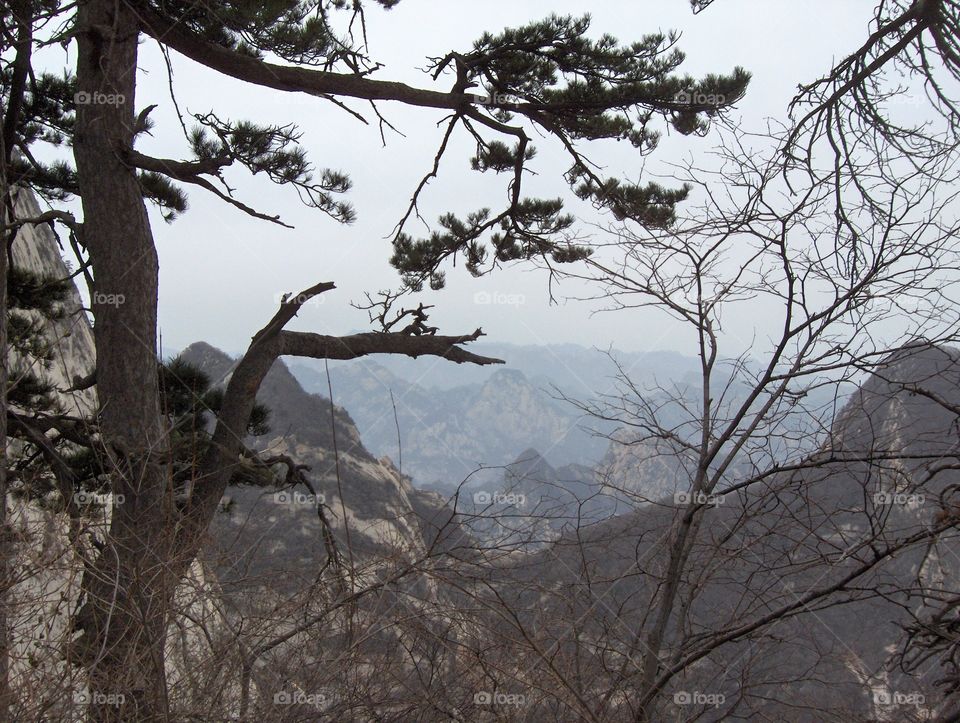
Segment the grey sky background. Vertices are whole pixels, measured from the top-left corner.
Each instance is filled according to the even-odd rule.
[[[228,175],[239,199],[267,213],[278,213],[295,231],[251,218],[200,190],[188,186],[191,209],[172,225],[152,214],[161,262],[160,319],[163,347],[176,349],[201,339],[232,352],[245,348],[251,335],[272,315],[280,295],[330,279],[339,287],[303,309],[290,328],[341,334],[366,327],[366,314],[349,307],[366,292],[399,285],[398,275],[389,265],[389,237],[419,179],[430,168],[440,137],[442,111],[407,108],[395,103],[380,103],[380,112],[406,136],[387,131],[385,148],[369,105],[348,103],[371,122],[366,126],[328,102],[300,94],[288,94],[237,82],[173,55],[174,85],[179,106],[185,114],[215,111],[218,117],[300,125],[303,143],[315,165],[347,171],[355,184],[348,197],[358,210],[358,221],[346,227],[300,204],[295,192],[236,170]],[[679,46],[688,56],[681,70],[695,76],[745,66],[754,76],[747,95],[734,112],[746,129],[761,130],[768,118],[785,120],[787,105],[799,83],[811,81],[864,39],[872,3],[849,0],[722,0],[702,14],[693,16],[687,0],[605,3],[504,1],[482,3],[406,0],[388,13],[370,6],[367,16],[371,56],[385,65],[374,77],[441,89],[451,86],[449,76],[434,81],[420,70],[428,57],[466,49],[485,31],[495,32],[550,15],[592,13],[594,35],[609,32],[625,43],[648,33],[676,29],[682,33]],[[464,333],[481,325],[492,341],[541,344],[567,342],[632,351],[661,350],[693,351],[674,323],[652,311],[590,314],[598,305],[562,299],[583,294],[583,288],[570,282],[554,290],[561,303],[550,306],[546,274],[521,264],[475,280],[461,267],[448,270],[447,289],[422,294],[423,300],[436,305],[431,321],[445,333]],[[504,202],[507,178],[471,172],[472,142],[460,133],[422,199],[421,212],[431,225],[446,210],[463,213],[486,205],[496,209]],[[155,103],[153,135],[138,147],[152,155],[184,159],[189,154],[170,97],[165,66],[155,43],[147,40],[142,44],[136,110]],[[645,159],[626,143],[607,142],[589,145],[589,155],[611,175],[640,178],[642,167],[655,171],[665,163],[706,153],[718,138],[683,137],[666,129],[659,149]],[[584,219],[583,231],[603,219],[573,197],[560,176],[570,163],[557,142],[540,138],[534,167],[539,176],[527,180],[527,195],[562,196]],[[763,308],[754,313],[725,321],[731,353],[741,351],[767,319]],[[53,66],[71,61],[58,50],[49,57]],[[477,303],[477,294],[485,292],[497,303]],[[423,224],[412,224],[409,232],[426,233]]]

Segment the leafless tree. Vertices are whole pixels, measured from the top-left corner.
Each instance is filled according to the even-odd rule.
[[[352,34],[364,11],[354,4],[347,44],[296,41],[265,31],[261,17],[195,4],[94,0],[74,5],[15,3],[3,15],[13,57],[5,92],[3,172],[17,155],[17,181],[55,195],[80,193],[83,221],[57,210],[35,218],[3,217],[5,235],[21,226],[57,222],[67,228],[91,291],[124,296],[123,306],[94,302],[98,370],[76,388],[95,385],[103,407],[94,421],[5,411],[3,421],[62,492],[75,554],[84,561],[83,606],[67,613],[81,636],[58,632],[70,659],[89,671],[91,690],[125,691],[129,705],[91,711],[108,719],[170,717],[165,660],[191,635],[207,640],[203,653],[180,646],[186,674],[172,686],[192,693],[188,717],[221,716],[228,686],[236,686],[239,717],[274,716],[270,696],[289,683],[326,696],[286,710],[289,718],[317,716],[316,704],[336,718],[651,719],[732,715],[783,709],[841,717],[849,691],[891,692],[876,649],[834,650],[813,627],[851,610],[902,609],[916,620],[904,666],[920,682],[935,661],[955,665],[954,566],[944,559],[955,538],[956,439],[947,433],[911,446],[869,426],[882,405],[925,400],[952,414],[951,370],[910,377],[910,359],[948,359],[956,334],[956,110],[947,85],[957,79],[957,7],[952,1],[880,2],[867,42],[797,96],[795,124],[771,137],[728,133],[715,156],[676,168],[670,179],[690,188],[619,183],[599,177],[575,141],[619,137],[649,151],[658,115],[682,133],[704,132],[721,107],[681,104],[674,95],[692,80],[672,74],[680,61],[673,36],[653,36],[626,49],[585,44],[583,23],[555,18],[540,27],[546,40],[486,36],[473,51],[430,59],[432,80],[452,76],[449,89],[418,88],[368,77],[378,68]],[[578,193],[621,219],[576,276],[596,284],[615,312],[648,307],[673,319],[700,359],[700,380],[694,386],[642,389],[624,368],[618,391],[581,408],[622,428],[613,441],[674,472],[673,505],[614,470],[598,481],[605,493],[638,509],[605,522],[584,521],[581,504],[561,510],[562,526],[543,507],[494,521],[507,538],[394,548],[356,559],[316,508],[327,557],[315,584],[250,611],[199,614],[211,603],[195,562],[228,484],[248,468],[311,489],[302,465],[285,454],[258,456],[245,443],[257,390],[280,355],[347,360],[374,353],[436,356],[456,362],[495,363],[463,348],[481,334],[442,335],[427,323],[427,305],[390,314],[394,296],[387,292],[377,331],[338,338],[284,329],[304,303],[333,287],[324,282],[284,300],[232,371],[212,433],[183,487],[174,484],[176,459],[156,373],[157,257],[144,199],[182,211],[181,183],[198,187],[259,220],[281,221],[236,199],[223,177],[230,166],[265,173],[335,219],[349,221],[352,211],[336,198],[350,184],[332,170],[309,179],[294,128],[254,127],[205,114],[189,142],[193,160],[152,158],[134,149],[152,108],[134,112],[138,39],[143,36],[222,74],[281,92],[306,93],[352,113],[345,100],[370,102],[382,129],[389,125],[373,103],[389,100],[446,112],[444,139],[394,232],[395,263],[411,288],[442,285],[444,263],[462,253],[472,273],[516,259],[585,260],[587,248],[558,240],[574,223],[557,202],[522,198],[533,128],[558,142],[573,164],[568,179]],[[72,137],[77,169],[49,169],[36,159],[18,119],[31,77],[32,31],[56,17],[72,23],[58,39],[78,42],[77,74],[59,90],[118,95],[130,102],[76,105],[60,97],[58,118],[34,118],[48,138]],[[475,170],[508,173],[503,209],[441,220],[443,231],[417,241],[404,233],[457,128],[476,140]],[[67,445],[81,445],[98,457],[113,493],[129,500],[82,543],[78,531],[92,527],[73,507]],[[894,95],[884,81],[898,68],[927,91],[942,127],[905,126],[887,113]],[[731,315],[776,315],[775,330],[737,341]],[[746,73],[699,82],[740,97]],[[304,33],[303,15],[266,19]],[[869,375],[888,384],[844,395]],[[886,505],[889,496],[905,495],[917,504]],[[28,610],[47,609],[46,590]],[[786,678],[796,693],[775,691]],[[558,70],[575,81],[557,86]],[[675,205],[693,199],[680,218]]]
[[[280,354],[349,359],[375,352],[440,356],[455,361],[490,363],[460,347],[478,336],[391,332],[336,339],[282,329],[300,307],[296,299],[285,303],[272,322],[258,333],[228,386],[213,441],[187,496],[180,499],[170,483],[170,447],[157,380],[158,260],[145,201],[155,201],[168,219],[187,207],[181,183],[204,190],[254,218],[279,224],[283,221],[236,198],[224,175],[238,167],[294,189],[305,203],[339,221],[350,222],[354,212],[339,196],[350,188],[348,176],[332,170],[316,171],[307,161],[294,125],[266,126],[220,118],[213,112],[193,116],[198,128],[187,136],[190,160],[154,158],[135,149],[137,138],[151,127],[150,108],[136,109],[138,49],[142,37],[222,75],[285,93],[304,93],[367,122],[348,102],[369,103],[382,131],[390,127],[376,103],[390,101],[441,111],[448,129],[430,170],[413,193],[408,211],[395,228],[393,260],[410,288],[443,285],[443,264],[460,254],[475,274],[504,261],[547,255],[559,262],[578,259],[586,252],[557,238],[573,221],[557,199],[524,198],[523,189],[534,152],[528,131],[533,128],[558,141],[575,166],[567,180],[600,204],[648,211],[653,224],[684,194],[651,187],[607,186],[575,145],[578,141],[619,137],[645,153],[656,145],[653,123],[663,119],[685,133],[706,131],[707,121],[742,96],[749,77],[743,69],[698,80],[674,72],[684,57],[675,50],[676,35],[655,34],[624,46],[588,39],[589,19],[551,17],[527,30],[485,36],[470,50],[429,59],[429,77],[446,88],[420,87],[369,77],[381,68],[367,53],[363,4],[334,2],[272,5],[99,0],[74,4],[19,3],[28,43],[77,42],[76,72],[62,77],[33,72],[29,51],[10,61],[12,108],[26,87],[31,117],[4,126],[4,145],[18,151],[16,179],[57,202],[74,193],[81,200],[83,220],[62,213],[90,289],[97,347],[96,389],[101,408],[97,424],[114,492],[130,501],[114,509],[105,546],[87,572],[70,658],[90,671],[93,689],[123,690],[128,706],[117,715],[164,715],[169,703],[164,682],[164,641],[172,595],[194,557],[233,469],[259,381]],[[448,214],[439,220],[443,230],[418,240],[404,229],[457,128],[476,140],[475,170],[508,173],[505,207],[494,214],[482,208],[460,220]],[[69,138],[76,166],[43,163],[31,149],[33,143],[60,145]],[[721,103],[681,102],[674,96],[685,88],[724,96]],[[58,26],[40,38],[29,37],[42,21]],[[323,283],[305,292],[305,298],[331,287]],[[4,31],[16,24],[4,7]],[[100,303],[104,297],[124,299],[123,304]],[[389,9],[395,0],[378,0]]]
[[[844,385],[890,364],[893,351],[955,342],[958,318],[951,296],[958,270],[952,215],[955,191],[920,168],[901,175],[896,184],[875,183],[869,203],[858,193],[865,174],[836,186],[836,175],[813,173],[802,190],[783,181],[777,140],[730,133],[715,157],[678,168],[676,179],[695,187],[696,204],[667,232],[648,232],[634,225],[619,225],[588,263],[612,310],[655,309],[677,322],[673,332],[693,345],[702,366],[698,386],[641,389],[623,369],[619,391],[596,403],[581,403],[583,410],[622,427],[614,441],[673,461],[678,505],[641,519],[635,567],[645,575],[639,605],[617,609],[613,620],[631,632],[603,642],[621,660],[596,715],[603,716],[615,701],[626,700],[639,720],[666,715],[660,694],[694,665],[795,615],[805,615],[856,596],[885,594],[879,589],[859,590],[889,556],[941,541],[956,521],[928,513],[928,525],[913,529],[869,503],[871,494],[889,489],[925,492],[927,500],[955,467],[956,440],[920,452],[898,448],[895,441],[876,439],[871,446],[835,438]],[[750,567],[752,553],[730,550],[737,541],[747,548],[784,549],[776,575],[782,583],[818,565],[823,572],[804,593],[756,589],[763,568],[754,569],[742,596],[724,587],[735,598],[714,603],[737,613],[706,626],[695,613],[718,579],[736,580],[735,565]],[[868,536],[836,542],[844,524],[854,527],[848,498],[832,510],[817,488],[845,475],[861,481],[864,505],[855,513]],[[622,477],[609,482],[640,503],[655,502]],[[744,316],[760,313],[764,318],[754,337],[742,338]],[[845,223],[834,224],[839,197],[845,202]],[[790,538],[798,524],[808,539],[802,543]],[[858,264],[848,264],[850,250],[856,248]],[[755,562],[774,564],[764,553]],[[641,543],[644,532],[659,539]]]

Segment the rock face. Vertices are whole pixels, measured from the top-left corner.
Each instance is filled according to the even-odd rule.
[[[638,440],[627,430],[617,430],[606,453],[596,468],[596,474],[611,494],[625,497],[635,505],[649,504],[671,496],[678,490],[690,486],[689,471],[692,465],[678,458],[675,448],[651,439]]]
[[[62,316],[52,321],[44,319],[46,335],[52,354],[51,364],[41,374],[59,389],[72,387],[75,379],[86,377],[92,370],[95,363],[96,355],[93,333],[79,294],[75,287],[71,287],[66,299],[62,303]],[[56,237],[48,225],[24,225],[15,237],[11,262],[14,267],[33,272],[43,277],[62,279],[70,276],[70,270],[62,258]],[[95,394],[91,389],[61,395],[60,400],[67,413],[85,417],[94,411],[96,404]],[[42,213],[35,196],[24,189],[15,190],[15,211],[18,218],[35,218]],[[30,363],[15,358],[11,361],[10,378],[16,379],[18,365]]]
[[[536,450],[531,448],[526,450],[503,469],[499,481],[489,478],[468,488],[458,501],[458,510],[464,513],[463,525],[477,538],[491,545],[516,545],[528,551],[548,543],[568,531],[591,526],[630,509],[623,496],[606,486],[595,470],[586,466],[573,464],[555,468]]]
[[[8,499],[7,523],[11,532],[12,566],[18,577],[4,601],[11,633],[11,685],[20,698],[12,714],[20,719],[33,718],[43,709],[68,717],[73,709],[73,693],[84,689],[84,677],[63,659],[63,647],[69,635],[67,622],[79,596],[82,562],[71,545],[67,517],[12,495]],[[67,389],[75,376],[85,376],[92,369],[95,358],[93,334],[75,287],[62,304],[62,318],[44,324],[44,340],[50,353],[50,364],[44,369],[36,361],[10,353],[7,366],[12,386],[27,370],[60,389]],[[66,278],[70,273],[60,254],[55,236],[47,225],[23,225],[13,241],[11,266],[47,278]],[[95,394],[88,392],[57,395],[65,412],[78,416],[88,416],[95,408]],[[37,217],[42,212],[33,193],[19,188],[15,192],[15,214],[18,219]],[[12,440],[6,451],[12,461],[21,453],[21,444]],[[16,478],[11,478],[11,485],[16,488]],[[29,311],[23,313],[40,319]]]
[[[899,350],[849,399],[822,447],[808,458],[804,470],[773,474],[759,485],[726,497],[721,505],[707,508],[684,572],[661,660],[710,652],[665,687],[654,717],[710,720],[749,718],[811,720],[798,710],[827,710],[836,720],[926,720],[941,695],[934,684],[942,675],[934,658],[914,668],[899,666],[897,655],[906,643],[904,627],[936,610],[943,589],[955,591],[960,567],[960,537],[954,524],[932,544],[927,540],[899,549],[905,540],[924,535],[953,508],[947,504],[959,485],[960,351],[923,345]],[[552,610],[574,620],[594,609],[594,634],[648,618],[654,593],[667,574],[664,535],[678,525],[687,508],[667,499],[563,538],[523,565],[543,589],[556,590]],[[774,612],[791,611],[769,627],[750,628]],[[810,597],[850,579],[849,588],[831,595]],[[578,572],[586,568],[599,583],[586,584]],[[712,638],[730,632],[728,641],[709,649]]]
[[[429,386],[429,380],[440,361],[420,360],[421,369],[414,382],[399,377],[377,362],[360,360],[352,364],[330,367],[334,396],[355,418],[364,442],[379,455],[387,454],[401,462],[403,472],[411,476],[417,485],[450,491],[481,466],[509,465],[525,448],[537,448],[554,464],[591,463],[600,458],[605,445],[584,430],[584,418],[570,405],[551,398],[547,383],[532,383],[522,371],[501,368],[477,383],[446,389]],[[307,389],[327,394],[327,381],[324,372],[300,364],[292,367]]]
[[[109,526],[112,501],[108,494],[102,507],[71,523],[58,499],[31,502],[13,493],[9,499],[8,523],[11,533],[12,566],[17,577],[5,600],[12,641],[11,682],[17,702],[11,713],[16,720],[81,720],[85,718],[86,682],[82,671],[62,657],[70,634],[69,623],[78,606],[84,563],[81,555],[91,557],[96,554],[89,539],[103,539]],[[170,628],[167,663],[171,699],[188,706],[196,713],[206,710],[235,711],[239,695],[235,682],[204,677],[210,660],[235,661],[238,650],[222,615],[219,585],[210,571],[197,561],[176,593],[179,613]],[[95,366],[96,355],[93,331],[76,287],[72,285],[60,305],[62,313],[55,319],[42,318],[43,338],[49,352],[49,363],[43,367],[33,360],[13,356],[9,361],[10,381],[15,384],[19,370],[27,368],[54,387],[56,401],[62,413],[89,419],[97,409],[96,390],[67,391],[77,380],[88,376]],[[47,225],[23,225],[13,243],[12,266],[44,278],[65,279],[71,275],[54,234]],[[15,193],[15,212],[18,219],[38,217],[42,211],[33,193],[19,188]],[[14,461],[21,450],[15,441],[7,449]]]
[[[350,416],[339,406],[332,411],[329,399],[305,391],[280,359],[266,376],[257,399],[271,410],[269,434],[247,440],[250,448],[272,455],[286,455],[310,468],[307,473],[316,496],[301,487],[293,490],[240,486],[230,486],[212,531],[224,586],[255,584],[261,588],[267,578],[274,589],[291,590],[312,584],[327,555],[317,505],[319,501],[340,548],[366,557],[403,549],[408,554],[422,554],[443,530],[444,538],[452,533],[453,518],[438,493],[415,489],[407,476],[401,474],[388,457],[377,459],[366,449]],[[215,384],[226,381],[235,363],[228,355],[201,341],[186,348],[180,357],[205,371]]]

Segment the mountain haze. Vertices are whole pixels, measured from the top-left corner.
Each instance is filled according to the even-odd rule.
[[[960,574],[960,537],[954,528],[943,533],[934,546],[912,545],[892,555],[887,551],[941,523],[960,482],[956,461],[960,444],[960,353],[956,349],[919,345],[893,353],[851,398],[822,446],[797,473],[778,473],[705,509],[701,530],[690,550],[691,561],[681,583],[676,622],[670,626],[662,658],[691,655],[708,648],[710,655],[670,683],[657,707],[662,718],[820,720],[801,712],[812,706],[828,720],[927,720],[923,702],[939,699],[934,661],[910,671],[898,667],[896,655],[906,643],[905,630],[915,619],[936,612],[937,607],[905,593],[912,580],[919,578],[933,592]],[[581,633],[587,641],[628,621],[645,619],[652,594],[667,574],[664,534],[677,525],[688,508],[668,498],[562,538],[516,565],[517,591],[535,578],[548,593],[543,614],[578,619],[593,609],[595,622]],[[707,692],[727,702],[676,705],[684,691]],[[769,628],[750,626],[781,608],[792,611]],[[842,582],[864,565],[873,565],[847,585]],[[512,602],[520,608],[532,601],[522,596]],[[889,452],[907,458],[883,462]],[[729,634],[729,642],[709,647]],[[839,590],[808,599],[809,594]]]
[[[608,442],[591,434],[592,422],[571,405],[553,397],[550,389],[534,384],[522,371],[508,367],[493,371],[474,384],[447,388],[412,382],[393,373],[379,361],[361,360],[329,369],[335,399],[351,413],[366,444],[379,455],[389,454],[418,485],[450,490],[482,466],[501,466],[512,462],[525,448],[536,448],[555,464],[590,464],[602,456]],[[291,368],[307,390],[327,394],[326,374],[296,363]],[[420,360],[427,379],[439,365],[432,360]]]

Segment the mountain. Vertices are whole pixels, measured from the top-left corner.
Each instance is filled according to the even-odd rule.
[[[649,504],[671,496],[677,491],[689,489],[696,475],[703,393],[700,381],[691,379],[688,383],[674,386],[671,390],[649,390],[633,379],[614,395],[602,400],[601,413],[621,421],[621,426],[608,436],[610,443],[602,459],[594,465],[598,476],[611,493],[629,499],[633,505]],[[803,405],[793,405],[787,397],[770,410],[746,443],[738,449],[726,469],[726,479],[737,480],[771,466],[795,463],[816,450],[822,441],[823,430],[828,429],[852,391],[853,384],[837,384],[824,381],[802,393]],[[756,366],[727,361],[716,364],[710,388],[723,391],[711,399],[711,418],[715,430],[725,426],[745,403],[761,370]],[[751,414],[759,410],[759,402],[754,401]]]
[[[648,504],[673,495],[679,489],[686,489],[690,483],[689,472],[691,465],[678,458],[676,450],[658,440],[646,438],[637,439],[635,433],[621,428],[613,435],[605,455],[596,466],[596,474],[612,494],[623,495],[636,505]]]
[[[528,551],[556,539],[566,531],[596,524],[628,509],[623,498],[605,485],[594,469],[588,466],[573,464],[555,468],[536,450],[531,448],[526,450],[505,467],[498,482],[491,479],[470,487],[457,501],[457,510],[464,526],[475,537],[492,546],[515,545]]]
[[[363,360],[330,368],[330,379],[335,397],[357,421],[357,427],[366,444],[379,455],[389,454],[419,486],[433,487],[448,493],[481,466],[501,466],[509,463],[526,448],[538,448],[553,463],[561,465],[574,463],[589,464],[600,458],[607,443],[591,434],[586,427],[588,421],[571,405],[552,398],[547,390],[532,383],[523,372],[508,368],[492,372],[483,382],[449,389],[433,387],[403,379],[378,362]],[[291,368],[308,390],[327,393],[327,375],[309,367],[295,365]],[[445,361],[421,360],[422,374],[430,377]]]
[[[366,444],[377,456],[390,455],[417,486],[450,494],[464,481],[467,487],[497,484],[501,472],[477,471],[480,466],[498,468],[511,463],[526,449],[536,449],[550,465],[560,467],[571,464],[596,466],[609,485],[645,502],[671,493],[687,480],[683,465],[661,441],[640,439],[628,427],[617,430],[618,423],[585,414],[575,401],[616,418],[629,414],[640,394],[667,427],[685,422],[701,396],[698,360],[670,352],[624,354],[613,350],[609,354],[572,345],[526,346],[479,344],[484,353],[506,359],[506,367],[469,369],[434,359],[398,359],[385,355],[329,364],[329,382],[325,366],[312,360],[291,361],[291,370],[307,390],[327,395],[331,384],[334,398],[351,413]],[[786,449],[783,440],[810,440],[808,415],[794,415],[782,422],[786,427],[771,442],[771,452],[781,457],[799,451]],[[727,389],[725,405],[737,406],[741,384],[728,383],[725,373],[749,373],[749,362],[717,362],[713,384]],[[831,413],[842,390],[823,388],[810,391],[808,408]]]
[[[797,472],[774,472],[761,484],[726,496],[721,504],[705,508],[679,584],[677,601],[660,656],[663,661],[700,660],[667,682],[656,702],[656,719],[765,719],[814,720],[807,710],[818,710],[818,720],[921,720],[932,715],[924,702],[942,698],[936,684],[951,668],[939,669],[937,658],[897,657],[907,643],[905,628],[940,611],[938,602],[960,573],[960,538],[955,524],[930,543],[929,531],[960,509],[950,502],[960,486],[958,418],[960,414],[960,351],[929,345],[916,345],[897,351],[850,397],[823,444]],[[669,498],[565,536],[516,564],[503,589],[520,591],[509,602],[516,606],[536,604],[545,621],[557,618],[579,620],[578,636],[587,650],[621,644],[616,631],[627,630],[626,645],[638,629],[650,629],[650,612],[668,574],[667,532],[677,529],[688,509]],[[776,611],[785,611],[769,625],[760,624]]]
[[[434,543],[441,528],[448,537],[453,517],[438,493],[415,489],[387,457],[378,459],[367,450],[349,414],[341,406],[332,408],[329,399],[305,391],[280,359],[266,375],[257,399],[270,410],[270,433],[247,440],[249,448],[270,456],[284,455],[309,468],[306,475],[313,485],[315,496],[303,487],[291,490],[234,485],[229,488],[212,530],[219,574],[226,592],[239,592],[249,585],[273,591],[303,589],[313,583],[328,554],[316,502],[320,502],[335,539],[345,554],[378,555],[400,548],[410,554],[420,554]],[[205,372],[216,385],[226,383],[236,361],[207,343],[197,342],[181,352],[181,358]]]

